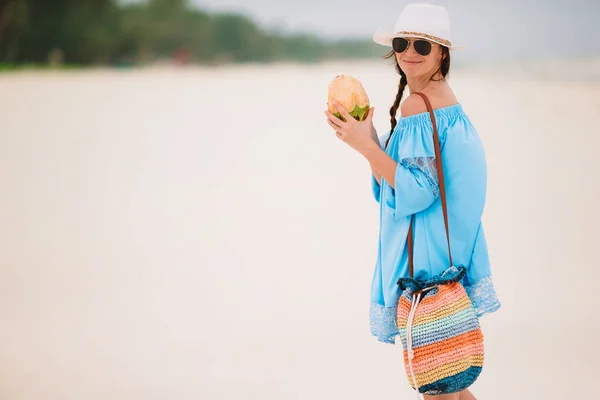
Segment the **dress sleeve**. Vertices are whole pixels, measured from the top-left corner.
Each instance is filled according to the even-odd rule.
[[[465,288],[479,317],[497,310],[501,305],[500,301],[496,293],[490,271],[490,262],[486,240],[484,230],[482,224],[480,223],[476,236],[471,260],[465,280]]]
[[[430,207],[439,196],[438,176],[436,166],[432,127],[424,124],[405,127],[396,151],[398,164],[395,172],[394,183],[394,189],[387,190],[384,197],[385,202],[392,210],[394,217],[403,218],[422,211]],[[442,141],[442,136],[440,132],[440,141]]]

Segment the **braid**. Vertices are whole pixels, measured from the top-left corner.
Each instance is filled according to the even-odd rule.
[[[396,117],[397,111],[401,102],[403,95],[404,90],[407,84],[407,79],[405,74],[400,70],[401,77],[396,98],[390,110],[390,119],[391,125],[390,134],[387,139],[385,147],[387,147],[397,123]]]

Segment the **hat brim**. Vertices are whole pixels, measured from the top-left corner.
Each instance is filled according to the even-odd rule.
[[[408,34],[392,33],[382,30],[384,29],[379,29],[374,32],[373,37],[374,42],[383,46],[392,47],[392,43],[393,39],[397,37],[410,38],[420,38],[428,40],[449,48],[450,52],[451,51],[459,50],[467,47],[463,45],[448,46],[438,41],[427,38],[423,36]]]

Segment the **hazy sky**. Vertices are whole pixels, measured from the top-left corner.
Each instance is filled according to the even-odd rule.
[[[432,4],[442,5],[448,9],[452,23],[453,42],[468,45],[468,57],[491,59],[539,58],[600,56],[600,0],[431,0]],[[238,11],[251,17],[265,28],[277,27],[286,31],[315,33],[327,37],[361,37],[370,38],[374,30],[380,27],[388,30],[392,29],[399,13],[409,1],[365,0],[196,0],[190,0],[202,9],[217,11]]]

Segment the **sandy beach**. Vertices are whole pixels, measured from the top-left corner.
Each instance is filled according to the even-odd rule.
[[[398,79],[386,60],[349,63],[107,71],[29,72],[0,74],[0,275],[0,400],[185,400],[258,399],[262,400],[413,399],[402,365],[401,347],[379,343],[368,331],[369,290],[376,256],[378,207],[371,194],[369,165],[361,156],[334,136],[324,118],[328,82],[339,73],[353,74],[362,81],[376,110],[374,120],[380,134],[389,128],[389,108],[395,96]],[[547,67],[539,77],[533,68],[460,68],[451,73],[450,83],[485,143],[488,160],[488,199],[484,217],[495,283],[503,308],[482,319],[486,350],[485,369],[472,389],[479,400],[600,398],[596,377],[600,371],[600,324],[597,289],[600,273],[596,257],[600,222],[599,138],[600,78],[595,72],[598,61]],[[579,75],[563,74],[571,68]]]

